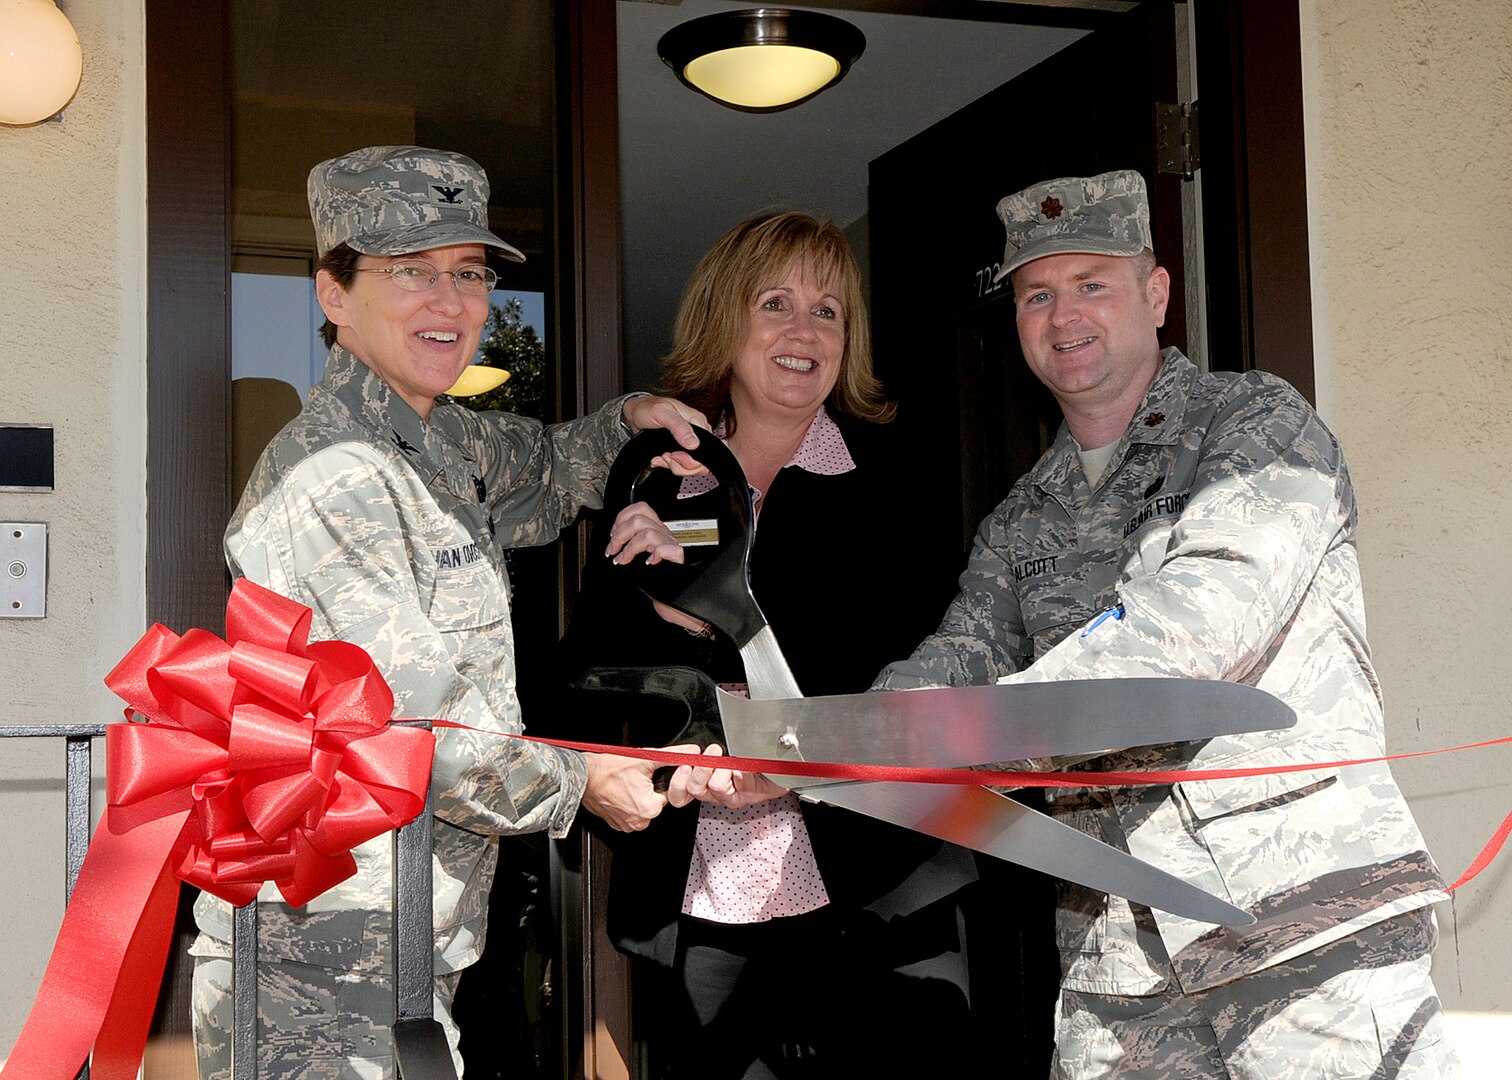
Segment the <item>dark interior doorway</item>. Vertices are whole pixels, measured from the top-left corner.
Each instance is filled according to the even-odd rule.
[[[1132,167],[1143,174],[1149,187],[1157,252],[1173,278],[1163,343],[1186,347],[1186,322],[1181,177],[1156,170],[1155,103],[1177,101],[1176,28],[1170,5],[1146,4],[1121,16],[1117,24],[1094,32],[870,163],[873,318],[878,373],[901,401],[920,467],[905,488],[927,513],[960,523],[961,550],[967,549],[978,525],[1047,447],[1059,425],[1057,408],[1023,364],[1007,282],[993,280],[1002,257],[1003,231],[994,211],[1000,197],[1043,179]]]
[[[1154,134],[1155,102],[1177,100],[1176,28],[1170,6],[1146,4],[1073,44],[870,163],[873,320],[879,374],[901,401],[915,470],[899,482],[909,514],[958,524],[959,551],[967,550],[979,524],[1048,446],[1060,425],[1059,408],[1022,361],[1009,283],[995,280],[1002,256],[1003,230],[994,209],[1001,196],[1051,177],[1133,168],[1146,176],[1157,248],[1173,278],[1165,344],[1186,345],[1181,177],[1157,171]],[[994,1030],[1006,1065],[1028,1077],[1049,1073],[1059,966],[1054,941],[1055,882],[1043,875],[987,857],[979,860],[981,896],[968,917],[974,1011]],[[1040,792],[1018,795],[1028,805],[1045,808]]]

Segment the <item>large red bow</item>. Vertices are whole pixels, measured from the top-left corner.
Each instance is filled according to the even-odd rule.
[[[132,1080],[141,1056],[172,929],[177,892],[175,876],[240,906],[255,897],[262,883],[273,880],[286,902],[299,907],[356,872],[351,848],[414,819],[423,810],[435,743],[429,731],[389,726],[394,696],[364,649],[344,642],[307,643],[311,610],[242,579],[228,601],[226,641],[199,629],[180,636],[155,624],[104,681],[145,721],[107,727],[107,813],[89,848],[35,1004],[3,1072],[5,1080],[69,1080],[94,1048],[93,1073],[97,1080]]]

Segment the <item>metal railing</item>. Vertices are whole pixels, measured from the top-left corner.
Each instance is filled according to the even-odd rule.
[[[456,1080],[456,1072],[444,1031],[433,1015],[432,806],[428,792],[423,814],[394,833],[395,989],[394,1047],[398,1073],[406,1080]],[[71,898],[90,839],[93,740],[105,736],[104,724],[0,725],[0,737],[61,738],[65,744],[65,832],[66,900]],[[235,910],[233,926],[233,1080],[257,1080],[257,901]],[[407,726],[431,727],[426,721],[401,721]],[[79,1072],[79,1080],[88,1080],[88,1063]]]

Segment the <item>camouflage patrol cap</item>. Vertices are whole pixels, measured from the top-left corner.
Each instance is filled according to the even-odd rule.
[[[1119,170],[1088,177],[1067,177],[1042,182],[1001,199],[996,210],[1006,228],[1007,238],[1003,264],[993,280],[999,280],[1024,264],[1049,255],[1071,253],[1131,256],[1152,245],[1145,181],[1136,170]]]
[[[522,263],[524,254],[489,231],[487,224],[489,184],[482,167],[463,154],[412,146],[373,146],[319,163],[308,174],[307,193],[320,257],[343,242],[367,255],[392,256],[457,244],[477,243],[498,249],[504,258]]]

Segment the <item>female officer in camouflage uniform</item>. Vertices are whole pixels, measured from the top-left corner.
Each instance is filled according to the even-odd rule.
[[[225,547],[231,570],[313,608],[311,638],[347,640],[367,648],[395,693],[399,715],[455,720],[486,731],[520,732],[505,549],[549,542],[585,508],[598,506],[607,469],[622,443],[637,429],[665,426],[687,445],[703,416],[669,399],[641,395],[612,401],[592,416],[552,427],[505,413],[476,414],[442,396],[474,356],[487,315],[494,272],[485,264],[486,249],[518,262],[524,256],[487,230],[488,182],[479,165],[462,155],[413,147],[372,147],[317,165],[307,186],[319,252],[316,292],[325,314],[329,361],[304,410],[266,449],[226,532]],[[642,829],[665,802],[649,785],[650,764],[628,758],[584,755],[468,731],[438,730],[432,785],[435,809],[435,1005],[461,1070],[449,1008],[460,970],[480,956],[499,834],[540,830],[562,837],[581,803],[619,829]],[[381,1079],[393,1075],[389,837],[358,847],[356,876],[296,911],[264,891],[259,939],[259,1076]],[[201,1077],[229,1075],[230,908],[207,894],[198,902],[194,1007]]]

